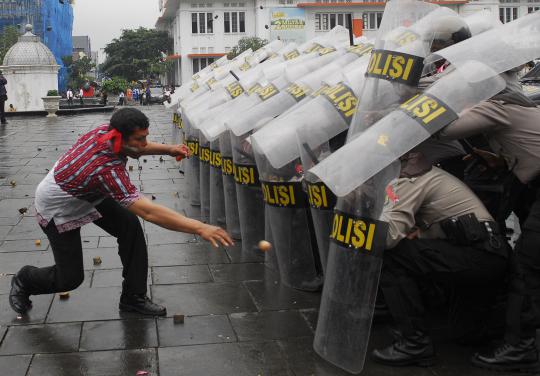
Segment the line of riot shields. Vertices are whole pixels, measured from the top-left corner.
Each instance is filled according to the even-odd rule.
[[[434,52],[437,26],[445,18],[460,17],[451,9],[416,0],[397,0],[387,3],[376,39],[361,39],[351,46],[348,31],[338,26],[327,34],[300,45],[277,40],[254,52],[249,50],[231,60],[221,59],[194,75],[191,81],[177,90],[170,106],[175,110],[173,120],[193,155],[185,163],[191,205],[200,206],[202,219],[226,228],[235,239],[241,240],[243,254],[262,253],[257,244],[265,238],[273,245],[264,255],[267,266],[277,272],[283,285],[305,291],[323,291],[314,344],[317,353],[331,363],[356,375],[363,370],[370,333],[388,224],[381,219],[388,184],[400,174],[398,158],[456,119],[459,112],[492,96],[503,89],[505,84],[499,74],[537,57],[539,12],[504,25],[495,24],[490,16],[475,15],[464,19],[473,32],[472,38]],[[419,82],[435,61],[442,58],[451,62],[455,68],[420,91]]]

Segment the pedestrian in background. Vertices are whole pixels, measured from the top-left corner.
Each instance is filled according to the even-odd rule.
[[[71,107],[73,104],[73,99],[74,95],[72,89],[70,88],[69,87],[66,93],[67,102],[69,107]]]
[[[3,124],[7,124],[7,122],[5,116],[5,111],[4,107],[6,102],[8,98],[7,95],[7,91],[5,87],[7,83],[7,79],[3,76],[2,71],[0,71],[0,123]]]

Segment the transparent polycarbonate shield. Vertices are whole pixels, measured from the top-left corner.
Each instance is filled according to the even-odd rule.
[[[260,103],[261,99],[258,95],[255,90],[248,95],[249,90],[242,95],[227,104],[220,109],[216,108],[216,112],[212,111],[212,114],[204,122],[201,126],[201,130],[207,139],[212,140],[218,138],[221,134],[227,130],[226,124],[229,120],[235,118],[239,112],[240,113],[247,111],[251,108]],[[259,84],[257,87],[261,88],[269,83],[264,84]]]
[[[309,181],[305,180],[304,187],[307,192],[308,202],[313,220],[313,227],[315,234],[321,263],[325,275],[330,243],[330,234],[332,227],[333,213],[336,202],[336,197],[321,181]],[[314,166],[331,154],[330,138],[323,129],[315,127],[303,126],[296,131],[296,139],[303,170],[306,170]],[[328,140],[324,142],[317,142],[318,147],[311,149],[309,139],[314,137],[318,140]],[[342,145],[334,145],[334,147],[338,147]],[[319,134],[314,136],[314,132]]]
[[[540,12],[535,12],[524,16],[503,25],[484,32],[462,42],[438,51],[427,59],[429,62],[444,58],[459,70],[468,71],[468,63],[472,61],[482,62],[491,68],[477,72],[476,80],[480,81],[488,78],[492,75],[504,72],[534,59],[540,57]]]
[[[356,110],[359,92],[365,79],[365,72],[369,58],[367,55],[357,60],[356,67],[349,72],[343,74],[343,77],[347,76],[351,81],[341,82],[330,87],[326,87],[313,93],[315,97],[310,101],[288,113],[274,119],[263,128],[254,133],[251,138],[252,142],[269,161],[274,168],[280,168],[300,156],[296,141],[296,129],[303,126],[309,126],[314,129],[321,129],[330,139],[347,129],[352,120]],[[324,138],[321,143],[329,140]],[[310,145],[314,148],[319,145]],[[350,65],[345,68],[350,70]],[[351,88],[356,87],[356,91]]]
[[[171,99],[170,103],[164,102],[165,106],[175,111],[178,107],[180,102],[186,98],[191,95],[192,91],[191,89],[196,82],[201,79],[202,76],[206,76],[207,74],[217,67],[227,63],[228,60],[226,54],[213,63],[207,66],[193,76],[191,80],[181,86],[171,95]]]
[[[290,287],[304,291],[318,291],[322,286],[323,279],[317,245],[312,236],[308,207],[307,198],[302,186],[302,177],[299,159],[279,170],[273,169],[264,156],[254,150],[260,177],[267,216],[270,222],[270,226],[273,239],[273,248],[276,254],[279,267],[281,282]]]
[[[270,249],[265,252],[265,266],[270,269],[274,271],[279,273],[279,266],[275,249],[273,245],[274,244],[274,240],[272,232],[272,229],[270,225],[270,217],[269,212],[267,208],[265,208],[265,240],[269,242],[272,245]]]
[[[399,175],[399,163],[390,166],[373,177],[352,194],[344,198],[339,199],[334,212],[330,237],[330,245],[323,291],[314,341],[314,350],[327,361],[353,374],[358,374],[363,370],[369,342],[371,327],[383,258],[388,223],[379,220],[386,197],[386,188],[390,181]]]
[[[253,129],[256,123],[259,128],[301,101],[319,88],[323,79],[334,72],[341,69],[345,65],[358,58],[357,54],[336,51],[323,56],[318,59],[324,59],[326,63],[322,62],[322,66],[313,72],[294,80],[283,90],[257,105],[252,108],[243,115],[236,118],[228,123],[229,128],[237,135],[243,134]]]
[[[262,190],[260,185],[259,176],[255,161],[251,147],[244,137],[238,137],[231,134],[231,143],[233,155],[234,170],[240,226],[242,241],[242,253],[247,254],[259,253],[258,244],[260,240],[264,239],[265,234],[264,213],[264,206]]]
[[[502,25],[502,22],[498,18],[493,16],[493,13],[488,10],[482,10],[474,13],[463,18],[468,26],[472,36],[474,36]]]
[[[423,93],[414,95],[389,114],[352,140],[335,153],[308,171],[321,180],[339,197],[343,197],[388,165],[457,118],[460,111],[496,94],[505,87],[505,81],[497,75],[479,82],[475,79],[491,68],[483,64],[470,62],[465,70],[452,72],[437,81]]]
[[[201,220],[205,222],[209,220],[210,210],[210,156],[211,158],[210,149],[210,142],[207,140],[199,132],[199,162],[200,184],[200,192],[201,214]]]
[[[234,169],[232,149],[230,135],[227,131],[220,135],[219,140],[222,159],[222,174],[225,206],[226,226],[227,230],[233,239],[240,240],[241,236],[236,189],[236,185],[234,177]]]
[[[220,148],[219,140],[216,140],[210,143],[210,176],[209,180],[210,190],[210,207],[209,218],[210,224],[217,225],[226,225],[224,188],[223,186],[222,169],[222,156]]]
[[[187,126],[186,133],[186,143],[190,151],[191,157],[188,159],[186,164],[187,168],[187,173],[189,188],[190,204],[196,206],[200,206],[200,177],[199,154],[199,135],[197,131],[193,132]]]
[[[395,106],[417,92],[417,86],[422,74],[425,57],[431,52],[431,46],[439,21],[453,17],[459,18],[458,14],[447,8],[440,8],[433,4],[425,3],[412,0],[404,0],[390,3],[387,5],[367,71],[367,79],[361,94],[359,104],[348,134],[349,138],[365,130]]]

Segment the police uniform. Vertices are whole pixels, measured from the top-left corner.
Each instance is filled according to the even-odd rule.
[[[389,224],[381,281],[381,289],[397,327],[396,334],[398,338],[394,344],[384,349],[373,351],[374,360],[392,365],[429,364],[433,359],[433,347],[423,322],[424,308],[420,290],[424,280],[435,281],[455,287],[465,287],[468,295],[477,299],[482,296],[478,291],[501,281],[506,270],[509,248],[492,217],[482,203],[466,185],[454,176],[436,167],[431,167],[428,160],[422,161],[422,153],[411,153],[399,179],[389,186],[389,199],[383,211],[383,220]],[[407,238],[417,227],[420,233],[413,239]]]
[[[481,103],[462,113],[460,118],[443,130],[439,137],[457,139],[481,133],[486,136],[493,151],[503,157],[517,178],[523,185],[523,190],[535,196],[527,214],[521,215],[520,219],[522,232],[515,249],[507,312],[507,325],[504,345],[492,354],[486,355],[475,355],[473,363],[480,366],[498,370],[524,369],[538,362],[538,353],[535,343],[535,330],[540,322],[540,193],[540,117],[540,109],[519,92],[508,92]],[[525,195],[524,193],[514,195],[514,199],[519,203]],[[521,212],[514,207],[516,213]]]

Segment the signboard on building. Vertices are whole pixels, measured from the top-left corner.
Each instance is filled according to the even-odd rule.
[[[294,7],[278,7],[274,8],[271,8],[270,17],[270,40],[280,39],[286,42],[304,43],[306,39],[305,32],[306,34],[305,25],[306,27],[305,13],[304,9]]]

